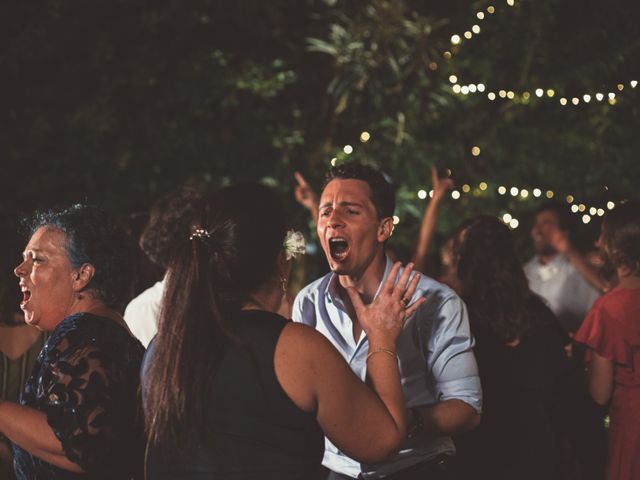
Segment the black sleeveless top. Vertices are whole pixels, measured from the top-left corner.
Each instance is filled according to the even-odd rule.
[[[285,393],[277,379],[274,368],[274,353],[280,334],[288,321],[276,314],[262,311],[241,311],[234,323],[235,335],[239,338],[239,343],[230,343],[215,374],[210,391],[208,427],[207,438],[196,447],[186,448],[181,451],[162,452],[150,450],[148,472],[150,480],[223,479],[306,479],[314,477],[319,468],[324,449],[323,434],[313,414],[301,411]]]

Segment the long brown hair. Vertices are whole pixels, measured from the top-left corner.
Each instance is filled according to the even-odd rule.
[[[516,253],[512,232],[496,218],[488,216],[480,216],[472,221],[463,233],[461,243],[458,270],[461,286],[461,295],[468,307],[471,327],[475,334],[482,332],[507,343],[527,335],[532,329],[544,322],[557,326],[556,319],[539,297],[529,289],[528,282]]]
[[[615,267],[627,267],[634,276],[640,274],[640,202],[634,201],[630,201],[619,205],[605,216],[602,226],[602,236],[605,246],[606,261],[611,263]]]
[[[282,247],[286,229],[284,212],[276,193],[265,186],[254,184],[244,184],[224,188],[203,201],[200,217],[193,224],[199,231],[179,244],[169,266],[157,334],[151,347],[143,376],[143,385],[146,426],[150,443],[162,447],[169,447],[187,441],[197,442],[205,434],[210,384],[226,346],[233,337],[233,319],[249,295],[277,276],[277,259]]]

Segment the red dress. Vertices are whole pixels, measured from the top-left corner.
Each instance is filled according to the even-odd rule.
[[[640,289],[631,289],[617,288],[596,301],[575,336],[576,341],[582,343],[603,357],[614,362],[615,368],[614,389],[609,412],[610,420],[607,476],[608,480],[640,480]],[[587,350],[586,362],[590,360]]]

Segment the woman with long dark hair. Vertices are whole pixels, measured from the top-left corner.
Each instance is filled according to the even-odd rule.
[[[477,342],[475,350],[484,394],[483,421],[479,428],[460,440],[459,463],[465,469],[463,478],[526,479],[554,478],[557,466],[556,455],[558,448],[558,414],[560,386],[571,369],[563,346],[569,342],[555,316],[530,289],[516,253],[512,235],[508,228],[495,218],[484,216],[476,219],[462,232],[458,272],[461,288],[461,295],[468,307],[471,328]]]
[[[169,268],[157,336],[152,343],[143,368],[143,392],[148,435],[148,471],[150,479],[249,478],[307,479],[318,471],[324,447],[323,432],[350,455],[367,463],[381,460],[396,450],[406,436],[406,418],[394,344],[404,321],[422,302],[407,306],[401,301],[415,292],[416,283],[407,272],[397,280],[393,273],[375,302],[357,312],[369,339],[368,375],[375,392],[355,376],[331,344],[323,336],[307,326],[290,322],[278,314],[289,276],[292,238],[287,234],[284,213],[275,192],[261,185],[245,185],[226,187],[204,201],[191,236],[179,244]]]

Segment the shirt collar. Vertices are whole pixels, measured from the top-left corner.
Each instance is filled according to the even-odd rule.
[[[342,299],[339,294],[338,285],[339,280],[337,274],[331,273],[327,288],[325,292],[325,296],[326,300],[339,306],[344,309],[344,305]],[[383,276],[377,288],[374,299],[378,296],[384,283],[389,275],[390,271],[393,266],[393,262],[387,257],[385,257],[385,268]]]

